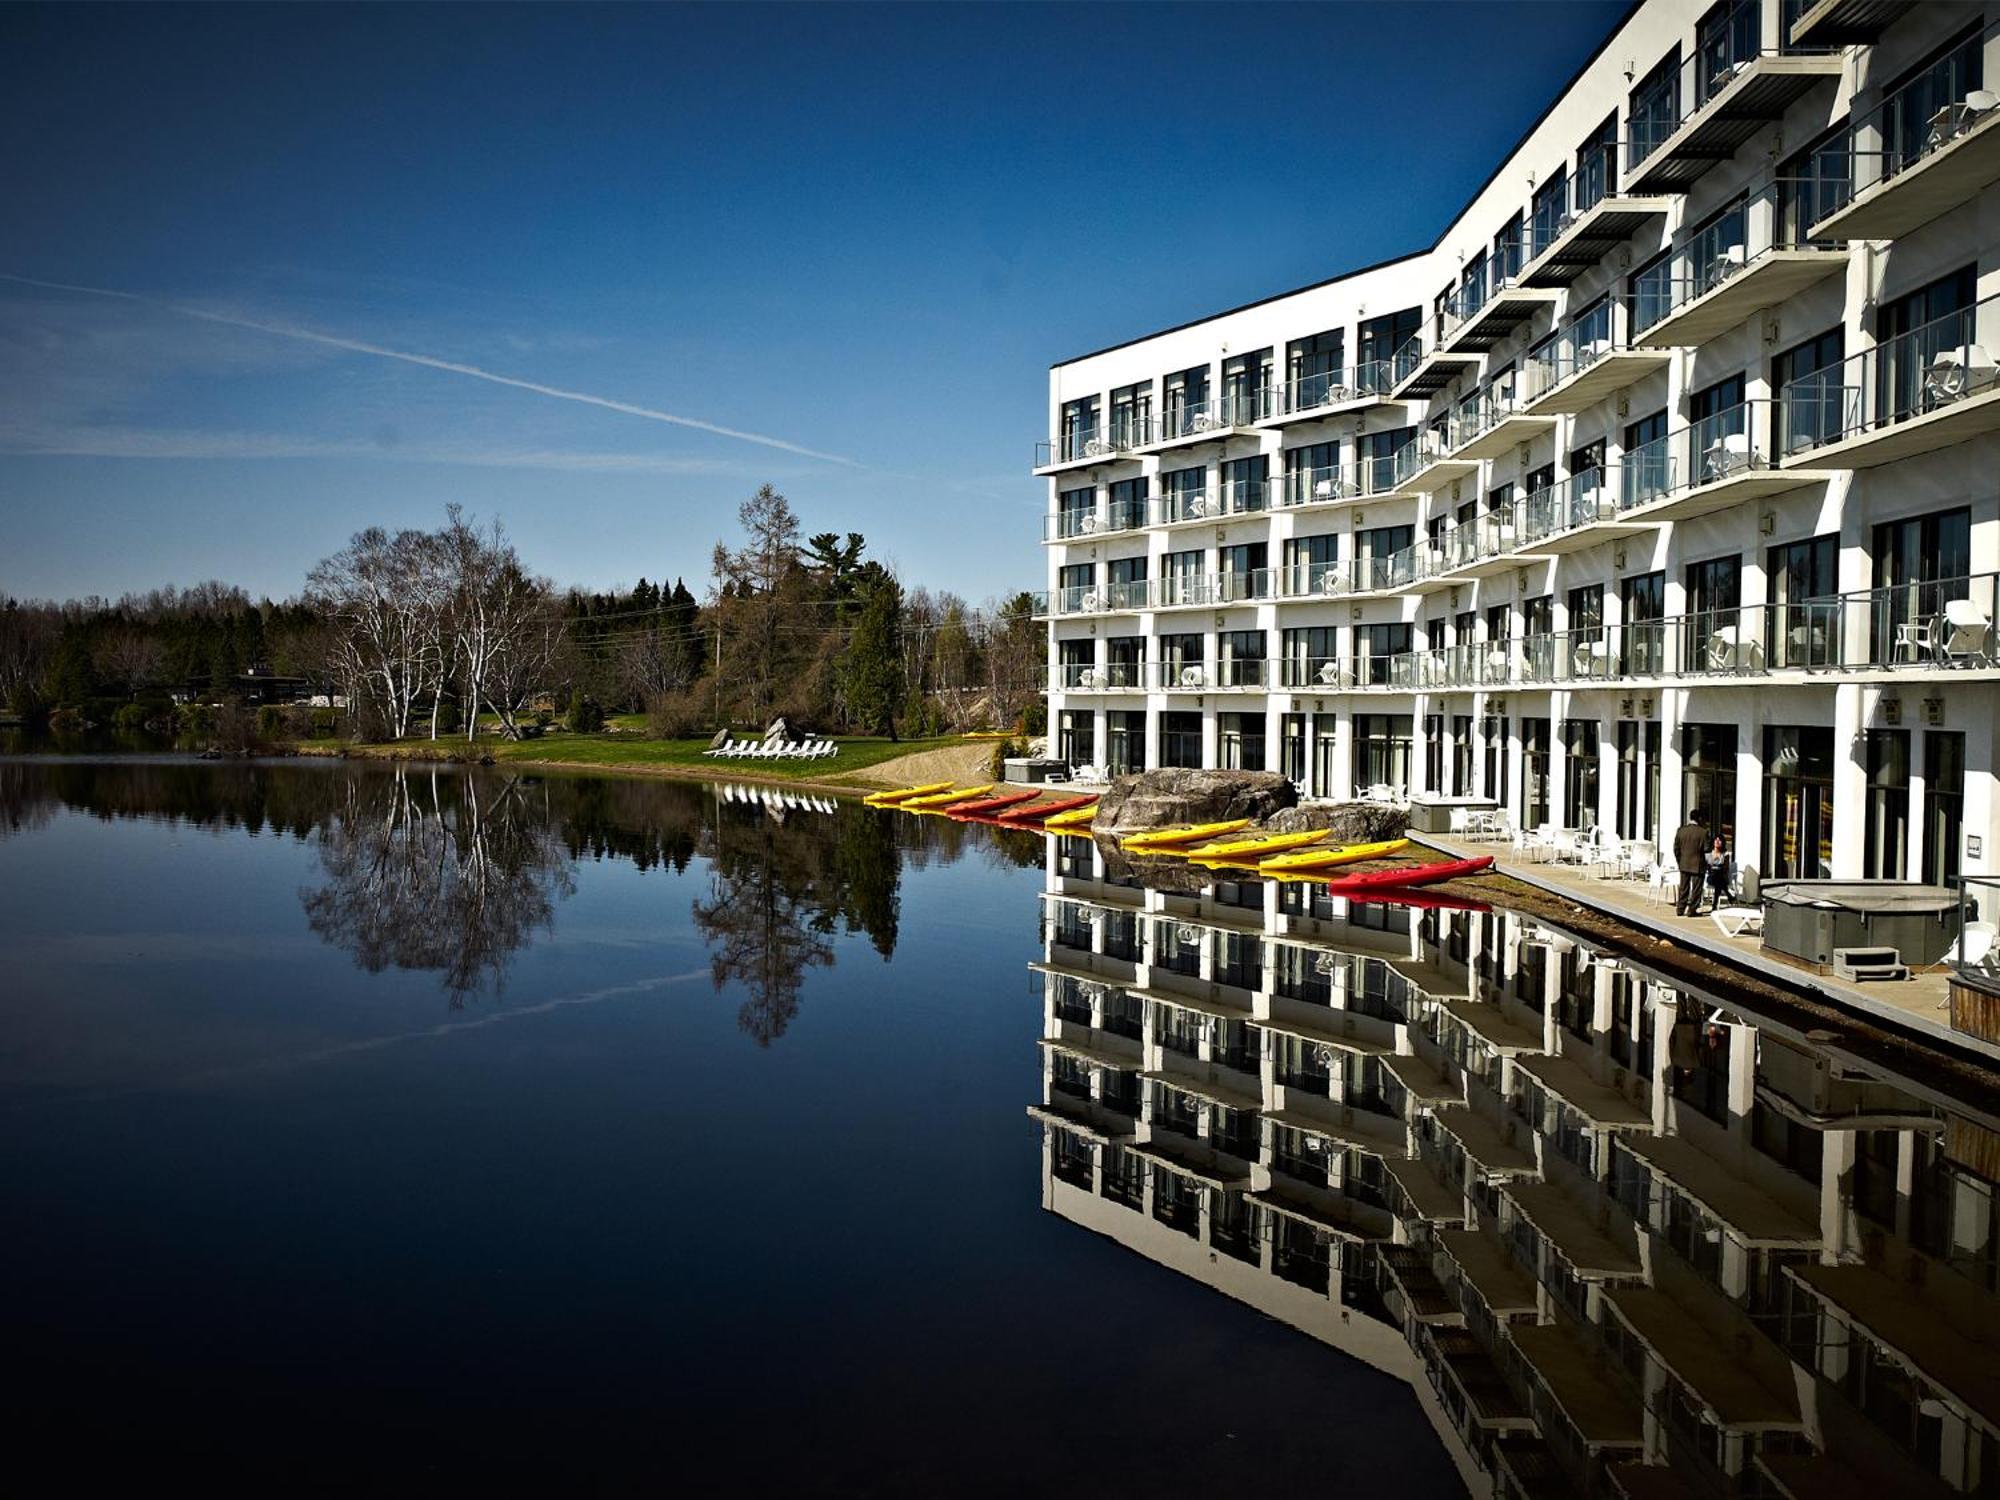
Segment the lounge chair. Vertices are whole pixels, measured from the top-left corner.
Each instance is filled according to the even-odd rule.
[[[1713,922],[1725,937],[1736,938],[1761,935],[1764,923],[1762,908],[1736,905],[1718,907],[1710,913]]]

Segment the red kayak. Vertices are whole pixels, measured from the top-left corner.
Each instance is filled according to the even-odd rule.
[[[1486,870],[1496,862],[1492,855],[1417,866],[1409,866],[1336,878],[1329,881],[1327,887],[1330,894],[1351,894],[1394,890],[1431,885]]]
[[[1033,799],[1041,794],[1031,789],[1011,792],[952,805],[945,809],[949,816],[959,818],[988,815]]]
[[[1062,812],[1090,805],[1098,799],[1095,795],[1065,797],[1027,807],[1018,807],[1002,815],[1000,821],[1008,823],[1028,824]]]

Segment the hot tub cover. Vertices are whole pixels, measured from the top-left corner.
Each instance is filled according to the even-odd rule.
[[[1765,902],[1790,906],[1840,909],[1873,914],[1937,914],[1956,910],[1959,893],[1948,887],[1907,882],[1815,880],[1768,883],[1761,888],[1760,895]]]

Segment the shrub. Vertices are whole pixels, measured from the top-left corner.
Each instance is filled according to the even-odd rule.
[[[66,736],[80,733],[87,728],[87,722],[80,710],[72,707],[59,707],[52,711],[48,718],[48,731],[57,736]]]
[[[267,742],[279,740],[287,737],[288,729],[287,715],[284,709],[277,705],[264,705],[258,709],[256,717],[256,735],[259,740]]]
[[[579,690],[571,695],[565,717],[567,729],[575,733],[593,733],[603,729],[605,720],[601,706]]]
[[[113,728],[122,734],[137,734],[146,730],[152,710],[146,705],[134,702],[121,705],[112,716]]]
[[[1030,736],[1038,736],[1047,733],[1047,704],[1045,699],[1038,696],[1029,702],[1023,713],[1022,726],[1023,732]]]
[[[178,706],[174,712],[173,726],[176,734],[193,738],[206,739],[214,734],[217,715],[216,709],[210,705],[199,703],[186,703]]]
[[[702,737],[708,734],[712,715],[712,705],[699,694],[686,692],[657,695],[646,703],[647,733],[654,739],[684,739]]]
[[[309,718],[309,733],[315,738],[332,737],[338,734],[340,726],[340,716],[339,711],[330,707],[312,709]]]

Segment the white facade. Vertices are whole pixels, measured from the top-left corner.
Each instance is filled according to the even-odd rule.
[[[1055,366],[1050,377],[1047,544],[1051,740],[1074,761],[1124,770],[1171,764],[1281,769],[1310,796],[1340,798],[1383,783],[1409,796],[1490,798],[1522,825],[1588,826],[1659,841],[1699,805],[1728,839],[1747,880],[1818,876],[1941,881],[1990,869],[1995,838],[1996,577],[2000,564],[2000,129],[2000,6],[1651,0],[1633,12],[1431,250]]]

